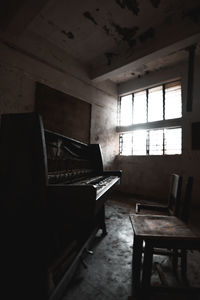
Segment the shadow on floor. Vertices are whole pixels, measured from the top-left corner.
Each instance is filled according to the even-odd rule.
[[[78,267],[71,282],[61,300],[127,300],[132,293],[131,288],[131,271],[133,234],[131,224],[129,220],[129,214],[134,213],[135,201],[137,200],[130,197],[121,198],[120,194],[114,194],[106,203],[106,222],[108,234],[102,238],[100,230],[97,234],[92,247],[93,255],[87,255],[84,259],[87,269],[82,263]],[[167,257],[157,255],[154,258],[152,277],[152,286],[160,286],[161,282],[157,268],[161,268],[161,272],[165,278],[165,283],[170,286],[181,286],[185,284],[181,280],[178,269],[177,275],[172,273],[171,262]],[[188,284],[200,286],[200,253],[195,251],[188,254]],[[147,300],[154,299],[179,299],[183,300],[190,299],[200,299],[187,295],[166,295],[148,296]]]

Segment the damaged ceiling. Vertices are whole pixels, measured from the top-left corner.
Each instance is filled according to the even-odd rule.
[[[88,71],[90,78],[96,81],[110,79],[117,83],[146,74],[187,58],[188,54],[187,47],[200,41],[200,0],[94,0],[87,0],[83,1],[77,0],[26,0],[7,0],[2,7],[0,14],[1,38],[11,40],[19,46],[21,37],[33,34],[55,45],[84,65]],[[199,46],[196,51],[199,53]]]

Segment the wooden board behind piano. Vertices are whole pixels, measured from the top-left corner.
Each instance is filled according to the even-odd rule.
[[[37,83],[36,88],[36,102],[35,110],[41,115],[43,120],[44,128],[64,135],[71,138],[78,140],[85,143],[90,143],[90,135],[91,113],[91,104],[59,91],[49,87],[40,83]]]

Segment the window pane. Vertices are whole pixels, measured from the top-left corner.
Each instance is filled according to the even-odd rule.
[[[154,121],[163,120],[163,95],[162,86],[160,86],[155,88],[149,89],[148,104],[148,120],[149,122]]]
[[[121,150],[121,154],[124,155],[132,155],[132,133],[124,133],[126,134],[122,134]]]
[[[121,117],[120,115],[121,124],[122,126],[131,125],[132,123],[132,94],[129,95],[121,97]]]
[[[176,128],[174,129],[165,129],[164,133],[165,135],[165,154],[181,154],[182,152],[182,129],[180,128]]]
[[[174,82],[176,83],[167,84],[165,87],[165,119],[167,119],[180,118],[182,115],[182,109],[181,90],[181,86],[180,82]]]
[[[145,130],[138,130],[133,132],[133,155],[146,155],[146,143],[147,131]]]
[[[163,131],[162,129],[160,130],[150,130],[149,133],[149,154],[152,155],[162,155],[163,153]]]
[[[133,123],[136,124],[141,123],[145,123],[146,121],[146,91],[142,91],[134,94],[134,99],[133,116]]]

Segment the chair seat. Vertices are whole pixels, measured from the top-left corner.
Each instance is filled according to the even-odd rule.
[[[165,250],[166,249],[173,249],[173,251],[179,250],[183,250],[183,254],[187,250],[191,250],[200,249],[200,237],[191,230],[187,224],[186,224],[178,218],[173,216],[144,215],[135,214],[130,216],[130,220],[132,225],[134,236],[133,265],[132,263],[133,285],[134,289],[140,289],[144,291],[150,287],[150,282],[152,267],[152,261],[154,253],[156,248]],[[144,252],[144,257],[143,268],[141,262],[143,246],[142,248],[143,242],[145,243]],[[142,270],[142,282],[140,285],[140,274]]]

